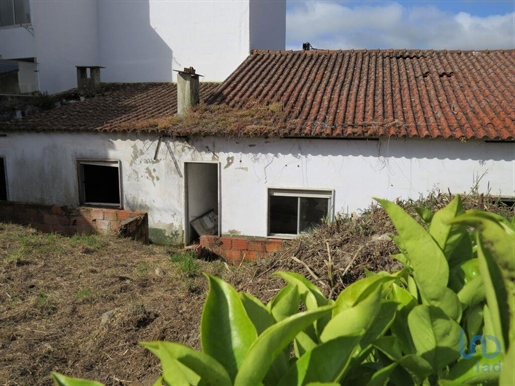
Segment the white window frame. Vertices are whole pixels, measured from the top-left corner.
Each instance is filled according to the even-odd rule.
[[[31,24],[32,20],[32,10],[31,8],[30,1],[28,1],[29,19],[28,21],[19,22],[16,17],[16,6],[15,4],[17,0],[3,0],[1,1],[7,3],[7,2],[11,3],[12,7],[12,14],[13,24],[5,24],[7,25],[0,24],[0,28],[12,27],[21,26],[26,26]]]
[[[300,222],[300,200],[298,200],[297,215],[297,233],[293,234],[287,233],[271,233],[270,230],[271,229],[270,224],[271,220],[270,213],[271,197],[276,196],[303,198],[323,198],[328,199],[328,210],[327,215],[329,221],[332,221],[334,217],[334,190],[328,189],[322,189],[280,188],[270,187],[267,192],[267,234],[269,237],[288,238],[292,238],[302,234],[299,230]]]
[[[81,159],[77,159],[77,172],[79,187],[79,201],[80,205],[84,206],[105,207],[116,208],[123,209],[122,200],[123,195],[122,192],[122,185],[121,162],[118,160],[101,160]],[[118,169],[118,181],[119,203],[113,203],[91,202],[86,201],[84,173],[83,165],[90,165],[108,167],[114,167]]]

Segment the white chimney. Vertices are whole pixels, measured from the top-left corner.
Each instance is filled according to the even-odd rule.
[[[187,68],[184,68],[184,71],[178,71],[177,84],[177,114],[180,116],[185,115],[191,108],[199,103],[199,77],[203,75],[196,74],[194,67]]]
[[[100,70],[105,67],[97,66],[76,66],[77,70],[77,85],[80,95],[90,96],[94,95],[99,90],[101,83],[100,74]]]

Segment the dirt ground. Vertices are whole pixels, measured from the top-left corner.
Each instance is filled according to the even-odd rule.
[[[141,244],[123,239],[94,236],[75,236],[70,238],[40,233],[30,228],[9,224],[0,224],[0,385],[51,385],[50,371],[57,371],[70,376],[97,380],[107,385],[150,385],[160,374],[159,360],[138,345],[138,341],[169,340],[199,348],[199,324],[202,307],[207,291],[207,284],[202,271],[222,277],[237,288],[251,293],[266,302],[285,284],[281,280],[270,275],[278,270],[297,271],[316,283],[327,295],[334,298],[347,285],[363,275],[364,268],[375,270],[392,270],[400,266],[388,256],[397,250],[388,237],[394,230],[384,211],[374,206],[358,216],[341,217],[331,224],[325,224],[313,234],[292,240],[287,248],[268,259],[238,267],[228,266],[222,261],[188,260],[174,248]],[[421,203],[407,203],[435,208],[443,207],[451,198],[447,195],[437,195]],[[482,197],[466,200],[466,206],[499,210]]]

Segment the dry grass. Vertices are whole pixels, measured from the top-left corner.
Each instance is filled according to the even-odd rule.
[[[136,343],[143,340],[172,340],[198,347],[198,324],[206,287],[201,271],[221,275],[224,268],[221,262],[207,263],[200,260],[198,270],[187,276],[179,264],[170,261],[171,251],[163,247],[147,246],[121,239],[92,236],[67,238],[56,235],[41,234],[32,229],[14,225],[0,224],[0,378],[7,385],[50,385],[49,371],[59,371],[66,374],[98,380],[109,385],[151,384],[159,372],[158,362]]]
[[[204,136],[222,133],[227,137],[236,137],[247,136],[252,137],[267,136],[278,129],[285,120],[285,114],[281,104],[259,105],[248,106],[244,109],[222,105],[210,105],[202,103],[183,116],[173,116],[139,121],[139,123],[121,124],[119,130],[132,129],[130,130],[168,132],[172,135],[185,135]]]

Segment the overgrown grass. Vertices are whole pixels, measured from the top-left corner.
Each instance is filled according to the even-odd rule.
[[[181,251],[170,256],[169,260],[173,263],[176,263],[184,274],[189,277],[194,277],[199,275],[200,271],[200,263],[196,260],[195,256],[195,252],[191,251]]]

